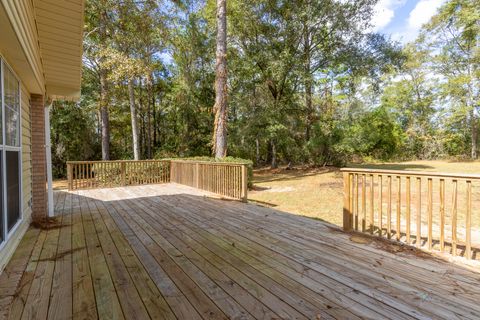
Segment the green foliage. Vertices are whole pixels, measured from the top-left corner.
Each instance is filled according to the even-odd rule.
[[[66,176],[66,161],[89,160],[97,159],[100,155],[100,147],[98,138],[94,131],[95,126],[93,120],[83,107],[77,104],[67,102],[63,103],[55,102],[52,107],[51,112],[51,121],[52,164],[54,177],[58,178]]]
[[[279,163],[303,163],[319,165],[342,165],[353,159],[431,159],[448,156],[472,156],[477,144],[480,100],[480,52],[478,48],[480,7],[477,0],[448,0],[425,27],[416,42],[401,46],[383,35],[368,32],[376,0],[314,1],[228,0],[228,153],[233,161],[248,159],[257,166]],[[110,146],[112,159],[132,159],[133,151],[131,103],[127,83],[133,83],[134,107],[137,113],[141,158],[197,157],[210,154],[213,123],[215,64],[215,0],[161,1],[137,1],[87,0],[86,5],[86,28],[82,98],[80,104],[56,105],[52,114],[52,126],[57,136],[55,164],[58,175],[63,173],[63,162],[67,159],[99,159],[100,124],[98,113],[100,102],[100,70],[107,72],[108,102],[111,135]],[[103,40],[98,29],[103,16],[106,35]]]
[[[388,160],[397,155],[401,155],[400,151],[403,144],[404,136],[402,129],[395,121],[390,113],[384,107],[380,107],[362,116],[350,129],[348,135],[348,145],[357,153],[361,155],[383,160]]]

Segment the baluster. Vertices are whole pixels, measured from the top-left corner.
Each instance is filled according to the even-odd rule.
[[[355,187],[354,199],[355,203],[354,212],[354,225],[355,231],[358,231],[359,209],[359,198],[358,200],[359,194],[359,175],[357,174],[355,174]]]
[[[352,176],[351,174],[347,172],[343,172],[344,199],[343,214],[343,228],[346,232],[351,230],[351,210],[352,206],[351,205],[352,201],[351,190],[352,192],[351,186]]]
[[[75,189],[78,189],[78,166],[76,163],[74,166],[74,171],[75,185]]]
[[[428,178],[428,190],[427,203],[428,223],[428,240],[427,238],[428,244],[428,250],[431,251],[432,249],[433,228],[433,182],[432,178]]]
[[[89,163],[88,166],[89,183],[89,188],[93,188],[93,185],[92,181],[93,183],[92,167],[92,163]]]
[[[417,195],[416,216],[417,223],[416,228],[417,228],[416,235],[416,245],[419,249],[421,246],[421,223],[422,225],[421,218],[421,196],[422,198],[421,189],[421,178],[417,176],[416,191]]]
[[[444,179],[440,179],[440,248],[441,252],[444,252],[445,246],[444,241],[445,221],[445,181]]]
[[[374,230],[374,176],[372,173],[370,176],[370,217],[369,222],[370,220],[370,227],[369,225],[370,231],[370,233],[373,234]]]
[[[410,231],[411,225],[411,177],[407,175],[406,180],[406,240],[407,244],[410,244],[411,242],[410,234],[411,230]]]
[[[471,180],[467,180],[467,195],[466,204],[467,208],[466,213],[466,242],[465,255],[467,259],[471,259],[472,257],[471,244],[471,220],[472,198],[472,187]]]
[[[380,174],[378,177],[379,183],[378,181],[379,197],[378,195],[379,201],[379,206],[378,204],[379,210],[378,208],[379,214],[379,235],[380,237],[383,236],[383,176]]]
[[[451,216],[452,222],[452,255],[455,256],[457,255],[457,180],[453,180],[452,193],[452,212]]]
[[[400,242],[401,236],[401,176],[397,176],[397,192],[396,211],[396,240]]]
[[[390,175],[386,178],[388,179],[388,183],[387,188],[388,186],[387,197],[387,238],[390,239],[391,237],[391,223],[392,207],[391,203],[392,193],[392,178]]]
[[[80,183],[81,188],[83,189],[85,188],[84,183],[85,185],[84,172],[84,165],[82,162],[80,165],[80,174],[81,178]]]
[[[366,174],[362,175],[362,225],[362,232],[365,232],[366,230],[366,175],[364,175]]]

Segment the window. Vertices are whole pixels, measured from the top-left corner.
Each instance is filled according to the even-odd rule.
[[[0,143],[0,246],[5,241],[21,219],[21,145],[20,130],[21,118],[20,109],[21,105],[20,100],[20,84],[16,76],[4,61],[0,58],[0,101],[1,105],[0,120],[0,132],[1,136]]]

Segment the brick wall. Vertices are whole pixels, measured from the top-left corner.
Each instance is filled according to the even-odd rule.
[[[47,217],[47,199],[46,176],[45,134],[45,113],[44,96],[32,94],[30,98],[31,112],[31,140],[32,145],[31,149],[32,155],[32,215],[33,220],[38,220]]]

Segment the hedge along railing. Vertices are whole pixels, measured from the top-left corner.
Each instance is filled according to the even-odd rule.
[[[246,164],[195,161],[183,160],[172,160],[171,165],[171,182],[182,184],[224,196],[230,198],[247,201],[247,197],[248,169]]]
[[[472,175],[402,171],[359,169],[346,168],[342,170],[344,178],[344,195],[343,226],[346,231],[354,230],[391,238],[421,247],[429,251],[436,248],[442,252],[448,251],[453,255],[457,255],[459,250],[458,246],[462,246],[464,255],[467,259],[472,259],[472,248],[479,250],[480,202],[479,195],[480,175]],[[472,230],[475,238],[476,243],[472,243]]]
[[[166,183],[170,181],[170,161],[164,160],[150,160],[130,161],[73,161],[67,162],[68,190],[117,187],[138,185]]]

